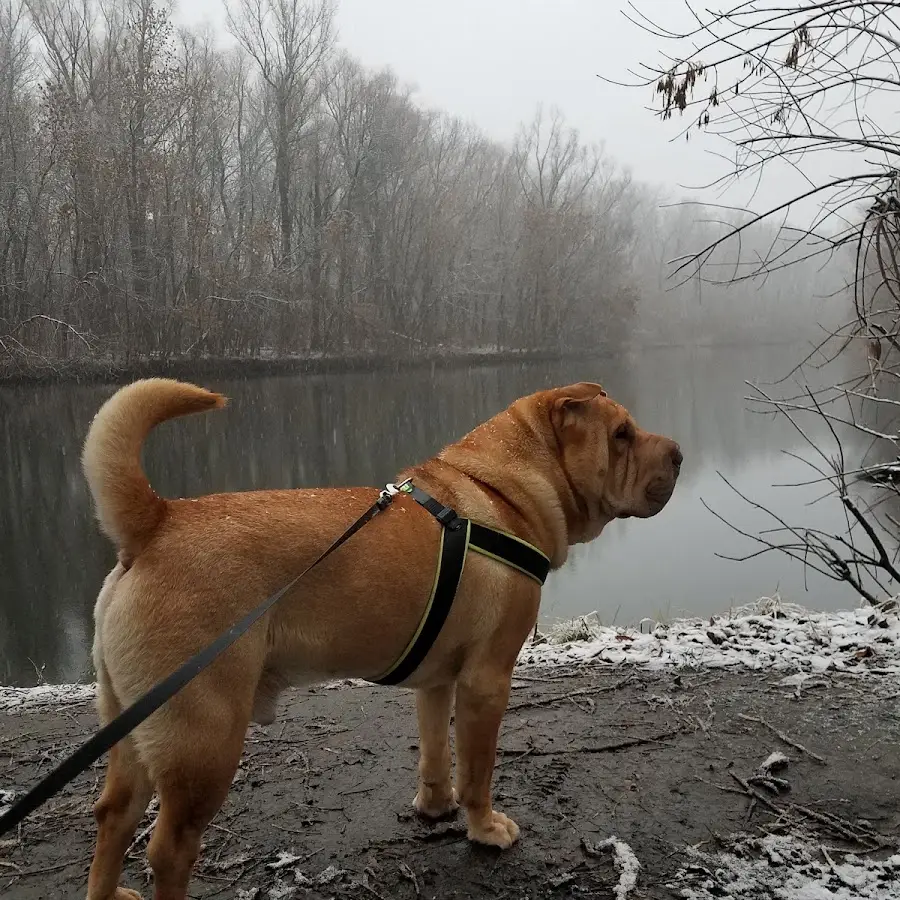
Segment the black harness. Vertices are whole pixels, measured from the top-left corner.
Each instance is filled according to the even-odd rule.
[[[0,836],[10,832],[27,816],[88,768],[180,690],[244,634],[310,571],[339,548],[363,527],[389,507],[397,494],[407,494],[436,518],[443,526],[434,585],[425,612],[415,633],[398,660],[384,674],[370,681],[381,684],[400,684],[413,673],[433,644],[451,608],[469,549],[497,560],[519,571],[542,585],[549,573],[550,561],[543,553],[515,536],[465,520],[408,481],[398,485],[389,485],[369,508],[291,581],[259,603],[230,628],[188,660],[103,727],[50,772],[27,793],[0,815]]]
[[[452,508],[445,506],[410,482],[405,482],[394,489],[408,495],[436,518],[443,527],[432,591],[418,628],[397,661],[381,675],[370,681],[383,685],[396,685],[406,680],[422,662],[436,640],[452,606],[469,550],[496,560],[522,573],[543,586],[550,571],[550,559],[538,549],[514,535],[461,518]]]

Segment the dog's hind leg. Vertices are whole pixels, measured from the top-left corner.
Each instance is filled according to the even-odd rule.
[[[240,711],[222,698],[206,696],[202,710],[193,705],[190,723],[174,718],[168,724],[166,745],[159,748],[161,758],[151,763],[160,800],[160,811],[147,853],[153,871],[156,900],[185,900],[190,877],[199,852],[202,835],[225,800],[240,760],[245,735],[249,722],[252,697],[248,696]]]
[[[413,804],[419,814],[432,820],[453,814],[458,807],[456,794],[451,785],[451,757],[449,739],[450,717],[454,691],[454,684],[418,689],[416,695],[418,725],[420,738],[419,784]]]
[[[103,792],[94,809],[98,830],[95,853],[90,870],[87,895],[88,900],[141,900],[137,892],[118,886],[124,857],[153,792],[152,785],[147,770],[138,758],[134,745],[130,737],[126,737],[111,749]],[[98,705],[102,722],[109,722],[121,710],[111,691],[105,671],[98,672]]]

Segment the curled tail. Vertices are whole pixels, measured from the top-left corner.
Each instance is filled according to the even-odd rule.
[[[225,406],[225,397],[194,385],[169,379],[153,378],[137,381],[120,389],[100,408],[91,425],[83,449],[82,464],[102,529],[119,550],[130,556],[138,555],[166,514],[166,501],[155,494],[142,467],[141,458],[142,445],[153,427],[171,418]]]

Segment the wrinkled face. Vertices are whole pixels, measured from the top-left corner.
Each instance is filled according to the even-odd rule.
[[[677,443],[670,438],[641,430],[624,407],[609,398],[599,385],[584,383],[550,391],[550,415],[567,479],[590,523],[616,518],[653,516],[663,509],[673,493],[682,462],[682,454]]]

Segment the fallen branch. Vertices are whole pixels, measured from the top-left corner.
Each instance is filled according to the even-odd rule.
[[[155,827],[158,816],[158,798],[154,798],[146,811],[152,815],[150,823],[135,836],[125,854],[126,858],[132,855],[140,844],[145,840]]]
[[[86,863],[86,859],[76,859],[50,866],[43,866],[36,868],[25,870],[21,870],[15,873],[13,877],[18,878],[37,876],[61,870],[72,866]]]
[[[893,844],[871,830],[861,830],[848,821],[831,814],[824,814],[797,804],[791,804],[791,808],[811,819],[830,828],[842,837],[857,843],[863,843],[867,842],[875,844],[880,847],[887,846]]]
[[[527,708],[534,708],[549,705],[558,702],[569,700],[575,697],[584,696],[616,691],[633,679],[635,672],[633,671],[612,686],[585,688],[540,699],[524,701],[508,706],[506,712]]]
[[[744,779],[732,771],[729,771],[730,776],[739,783],[748,797],[763,805],[771,811],[779,815],[783,814],[784,810],[769,800],[762,794],[756,790]]]
[[[604,745],[572,747],[556,749],[516,748],[497,748],[497,754],[507,756],[550,756],[568,754],[595,754],[613,752],[637,746],[659,743],[659,742],[686,732],[686,728],[681,727],[649,737],[632,738]]]
[[[856,844],[869,844],[877,847],[894,846],[891,842],[869,829],[861,830],[849,822],[831,814],[823,814],[802,805],[790,803],[783,807],[776,804],[754,789],[749,783],[734,772],[730,771],[730,776],[743,787],[745,794],[753,800],[763,805],[777,815],[782,816],[790,812],[796,812],[825,826],[844,838]]]
[[[762,725],[778,736],[780,740],[810,757],[821,765],[827,765],[825,758],[811,751],[802,744],[792,739],[779,729],[762,719],[757,717],[745,714],[738,714],[739,718],[744,720],[753,722]]]

